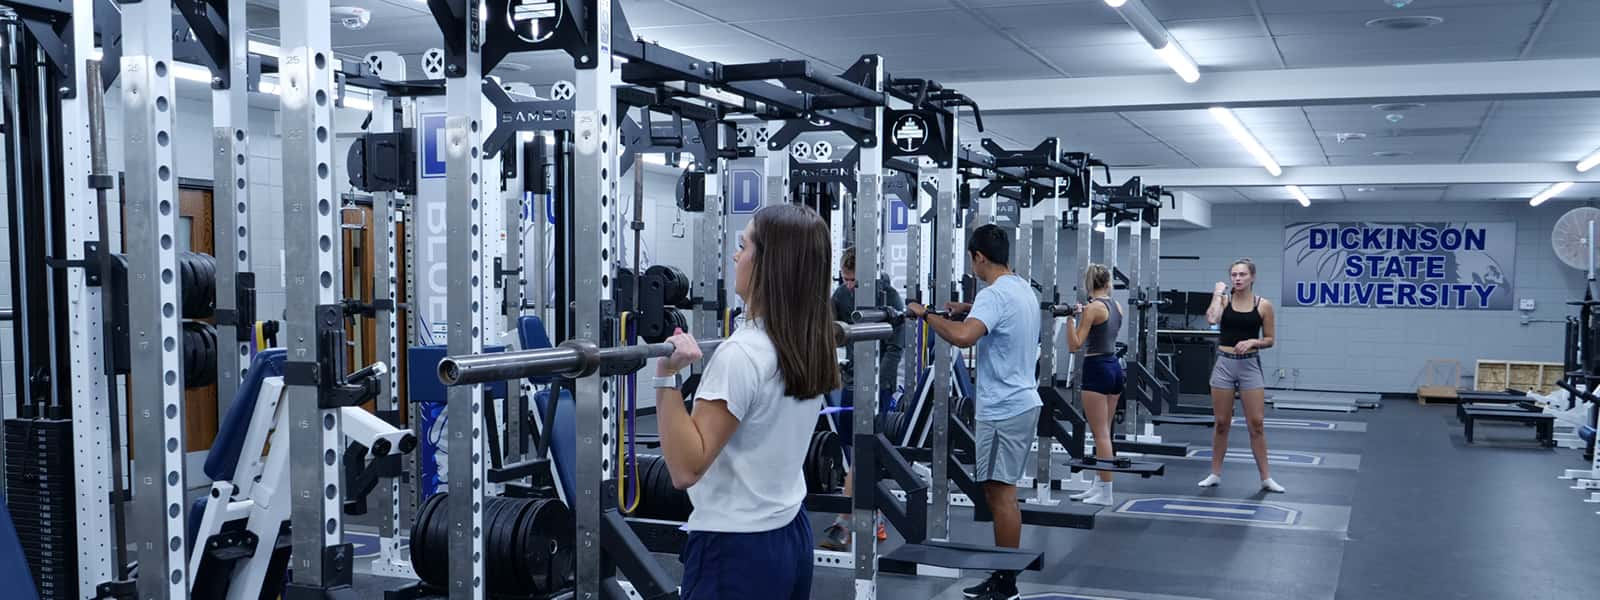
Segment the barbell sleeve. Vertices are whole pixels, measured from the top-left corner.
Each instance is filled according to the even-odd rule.
[[[851,312],[851,324],[883,323],[896,324],[904,321],[908,317],[907,313],[897,310],[882,308],[862,308]]]
[[[671,355],[675,347],[670,342],[602,348],[588,340],[570,340],[552,348],[448,357],[439,362],[438,377],[447,387],[553,375],[575,378],[594,374],[602,365],[634,362]],[[835,321],[835,336],[840,344],[862,341],[887,339],[893,335],[893,327],[885,323],[849,324]],[[698,340],[703,355],[710,356],[725,339]]]

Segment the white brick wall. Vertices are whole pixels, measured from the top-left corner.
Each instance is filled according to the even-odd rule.
[[[1278,310],[1278,346],[1262,354],[1270,385],[1318,389],[1384,392],[1413,390],[1428,359],[1457,359],[1469,377],[1478,359],[1561,361],[1564,330],[1560,324],[1520,324],[1521,311],[1477,311],[1286,307]],[[1257,293],[1277,303],[1281,288],[1283,226],[1309,220],[1449,220],[1512,221],[1518,223],[1514,298],[1534,298],[1538,308],[1529,315],[1536,320],[1562,320],[1573,311],[1564,302],[1582,298],[1583,274],[1563,265],[1550,247],[1550,231],[1557,218],[1576,204],[1556,202],[1535,209],[1520,202],[1494,203],[1391,203],[1365,202],[1322,205],[1304,209],[1294,205],[1216,205],[1212,230],[1164,230],[1162,254],[1200,256],[1200,261],[1168,260],[1161,263],[1161,288],[1206,291],[1225,278],[1228,262],[1239,257],[1252,257],[1259,269]]]

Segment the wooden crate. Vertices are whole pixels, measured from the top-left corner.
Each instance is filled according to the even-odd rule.
[[[1433,359],[1426,362],[1420,378],[1421,384],[1418,389],[1418,402],[1425,405],[1431,402],[1440,402],[1453,403],[1457,402],[1457,391],[1460,387],[1461,365],[1459,361],[1447,359]]]
[[[1474,389],[1480,391],[1501,391],[1509,389],[1547,394],[1556,389],[1556,383],[1563,375],[1563,365],[1559,363],[1551,363],[1528,361],[1491,360],[1477,360]]]

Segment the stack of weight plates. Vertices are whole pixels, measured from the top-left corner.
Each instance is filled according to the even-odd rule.
[[[66,420],[40,420],[12,419],[5,422],[5,453],[6,501],[41,599],[64,599],[77,597],[75,509],[71,436],[71,422]]]

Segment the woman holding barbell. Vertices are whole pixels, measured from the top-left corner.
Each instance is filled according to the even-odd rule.
[[[697,388],[692,415],[686,409],[677,388],[677,373],[702,357],[693,336],[678,329],[669,341],[676,347],[672,355],[659,361],[655,381],[661,449],[675,487],[686,489],[695,508],[684,527],[691,533],[679,556],[684,568],[681,595],[685,600],[731,599],[802,600],[810,598],[813,538],[809,519],[802,506],[807,491],[802,466],[826,391],[840,387],[833,332],[829,301],[831,246],[827,224],[814,210],[798,205],[775,205],[760,210],[740,235],[735,261],[736,291],[747,307],[745,320],[710,357]]]
[[[1211,304],[1206,313],[1207,322],[1219,326],[1218,354],[1210,381],[1214,416],[1213,450],[1210,474],[1197,485],[1201,487],[1214,487],[1220,483],[1223,462],[1226,458],[1236,391],[1243,407],[1252,450],[1261,480],[1261,489],[1281,494],[1286,490],[1270,477],[1264,426],[1264,398],[1265,376],[1260,362],[1259,351],[1273,346],[1275,341],[1275,315],[1272,303],[1252,293],[1257,268],[1250,259],[1242,258],[1229,265],[1230,284],[1218,282]]]
[[[1089,264],[1085,271],[1083,288],[1089,291],[1089,304],[1076,306],[1074,325],[1067,330],[1070,351],[1075,352],[1085,347],[1086,356],[1081,381],[1081,391],[1085,413],[1095,439],[1095,458],[1109,460],[1115,457],[1111,430],[1112,420],[1126,381],[1124,370],[1116,354],[1115,344],[1121,328],[1124,312],[1121,304],[1111,298],[1111,271],[1102,264]],[[1112,471],[1098,471],[1098,481],[1087,490],[1070,498],[1089,504],[1108,506],[1112,504]]]

